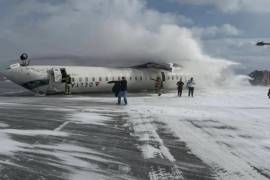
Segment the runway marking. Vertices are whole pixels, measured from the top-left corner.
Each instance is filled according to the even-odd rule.
[[[150,180],[166,180],[171,179],[178,180],[182,180],[185,178],[183,177],[181,172],[177,166],[174,166],[170,168],[171,172],[166,172],[169,171],[164,168],[159,166],[155,167],[152,166],[151,169],[150,173],[149,171],[149,176]]]
[[[61,125],[54,129],[54,131],[61,131],[65,126],[71,122],[72,121],[67,121],[61,124]]]
[[[142,144],[138,146],[142,153],[144,159],[162,159],[168,162],[171,165],[165,165],[168,167],[162,166],[151,166],[150,170],[148,174],[150,180],[171,179],[180,180],[184,179],[183,175],[179,167],[175,163],[176,161],[174,157],[171,153],[168,147],[167,148],[157,131],[158,127],[154,123],[155,118],[153,117],[146,116],[142,114],[138,114],[130,114],[132,119],[131,124],[132,129],[133,133],[130,135],[137,137]]]

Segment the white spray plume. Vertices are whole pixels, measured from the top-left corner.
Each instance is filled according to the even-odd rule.
[[[8,17],[9,21],[3,24],[3,31],[11,27],[11,33],[6,35],[15,44],[20,47],[26,47],[25,49],[35,55],[42,54],[70,54],[100,58],[106,59],[112,63],[116,60],[123,60],[132,64],[146,60],[172,62],[182,65],[185,72],[192,74],[196,74],[196,79],[198,86],[207,87],[215,86],[219,82],[226,81],[228,68],[235,63],[226,60],[211,58],[203,53],[199,44],[193,37],[191,30],[182,26],[192,21],[189,18],[179,15],[167,13],[163,13],[147,8],[146,0],[93,0],[89,1],[81,0],[66,0],[60,3],[54,3],[47,1],[26,0],[17,4],[13,9],[12,17]],[[22,28],[15,23],[10,25],[10,18],[16,23],[16,19],[26,18],[34,14],[38,16],[37,20],[33,22],[26,22]],[[21,38],[21,42],[17,41]]]

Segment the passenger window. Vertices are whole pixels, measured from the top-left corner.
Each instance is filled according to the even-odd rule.
[[[141,75],[140,80],[142,80],[143,79]]]
[[[95,82],[95,77],[94,78],[93,76],[92,81]]]
[[[102,81],[102,77],[99,77],[99,81]]]
[[[118,77],[118,81],[122,80],[120,79],[122,78]]]
[[[130,82],[132,79],[132,77],[130,77]]]
[[[178,78],[180,77],[176,76],[176,80],[180,79]]]
[[[167,79],[170,80],[170,76],[167,76]]]
[[[85,82],[88,82],[88,77],[85,77]]]
[[[108,81],[108,77],[106,77],[105,80]]]
[[[82,78],[80,76],[79,81],[80,82],[82,82]]]
[[[174,76],[172,76],[172,80],[174,80]]]
[[[137,80],[137,77],[135,77],[135,80]]]

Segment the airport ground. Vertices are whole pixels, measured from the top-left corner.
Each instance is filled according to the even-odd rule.
[[[130,94],[128,106],[116,106],[116,100],[112,95],[56,96],[40,97],[18,92],[16,88],[13,93],[6,93],[7,89],[2,86],[0,101],[0,179],[7,180],[64,180],[135,179],[165,180],[184,179],[199,180],[208,179],[270,179],[270,130],[269,99],[267,99],[263,88],[256,88],[243,92],[238,90],[232,91],[218,91],[214,93],[198,92],[194,98],[188,98],[185,93],[183,98],[178,98],[175,93],[169,93],[160,97],[153,94]]]

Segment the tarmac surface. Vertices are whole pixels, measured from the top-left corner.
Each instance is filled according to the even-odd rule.
[[[11,88],[2,85],[0,101],[0,150],[0,180],[64,180],[68,179],[75,180],[117,179],[160,180],[188,179],[192,180],[201,179],[199,180],[217,179],[213,169],[192,153],[184,141],[174,135],[168,127],[165,120],[161,121],[154,117],[148,116],[143,112],[135,112],[136,116],[131,117],[126,111],[126,106],[119,106],[115,104],[116,99],[108,94],[105,98],[102,96],[92,98],[88,96],[60,96],[38,97],[24,92],[18,93],[17,87]],[[155,150],[154,155],[147,156],[147,152],[143,151],[148,148],[151,153],[151,148]],[[6,93],[8,89],[12,89],[15,93]],[[149,127],[149,130],[139,127]],[[139,119],[132,121],[134,117]],[[136,96],[135,93],[130,96]],[[153,127],[156,131],[152,131]],[[146,136],[149,138],[141,138]]]

